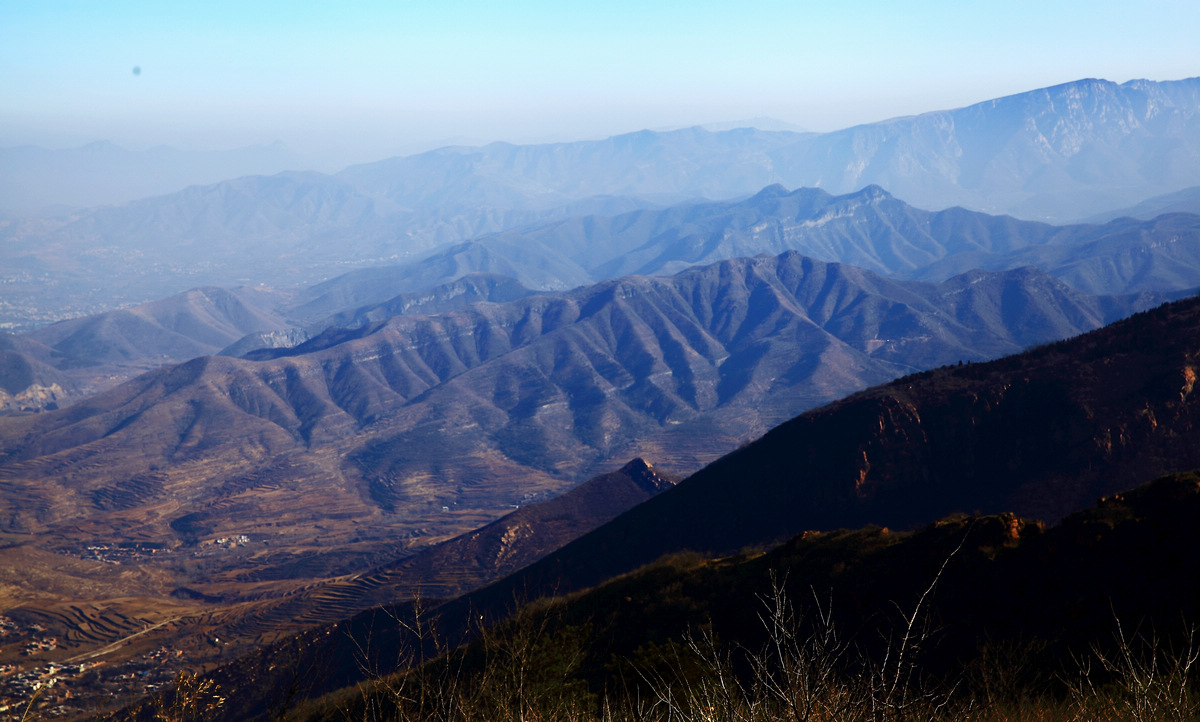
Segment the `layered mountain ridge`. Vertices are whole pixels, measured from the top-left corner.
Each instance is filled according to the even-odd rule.
[[[1168,214],[1147,221],[1124,218],[1101,225],[1053,226],[953,209],[937,212],[920,211],[873,186],[841,197],[816,189],[787,190],[773,185],[742,201],[696,204],[603,217],[588,216],[534,228],[485,236],[432,254],[414,263],[355,271],[289,294],[264,288],[198,289],[140,306],[58,323],[24,335],[52,350],[41,361],[73,373],[76,385],[94,391],[136,372],[221,349],[225,355],[243,355],[257,348],[294,345],[329,327],[382,322],[393,315],[441,312],[479,301],[506,301],[521,298],[540,288],[582,285],[629,273],[662,274],[738,256],[796,250],[813,257],[848,263],[895,276],[939,282],[977,267],[1000,271],[1033,265],[1088,293],[1176,291],[1200,286],[1200,215]]]
[[[836,195],[876,184],[920,207],[936,209],[959,205],[989,212],[1060,221],[1088,216],[1200,184],[1200,80],[1163,82],[1084,80],[968,106],[816,135],[743,129],[713,133],[696,128],[662,133],[643,131],[599,141],[525,146],[498,143],[479,148],[451,148],[349,168],[334,176],[295,172],[243,178],[53,220],[5,221],[0,227],[8,286],[17,301],[5,310],[13,323],[38,324],[58,317],[50,309],[112,306],[167,295],[198,285],[310,283],[330,276],[329,269],[408,261],[435,248],[494,232],[585,215],[608,215],[692,199],[746,197],[771,184],[820,187]],[[86,248],[88,264],[78,262]]]
[[[1200,215],[1168,214],[1148,220],[1120,219],[1101,225],[1055,226],[953,208],[936,212],[917,209],[874,185],[838,197],[816,188],[800,188],[790,192],[777,184],[741,201],[690,204],[663,210],[642,210],[611,217],[586,217],[486,236],[451,247],[392,271],[392,281],[406,288],[468,271],[499,271],[533,288],[545,288],[551,278],[570,286],[630,274],[661,275],[728,258],[795,251],[824,261],[845,263],[895,277],[940,281],[977,267],[1000,271],[1034,265],[1088,293],[1124,293],[1200,287]],[[383,269],[348,273],[317,288],[354,290],[358,278],[387,272]]]
[[[504,304],[479,304],[437,316],[403,316],[352,331],[333,329],[293,349],[255,351],[259,360],[207,357],[155,371],[61,411],[32,418],[0,420],[0,470],[8,490],[3,499],[6,529],[59,538],[85,519],[95,532],[136,524],[147,541],[175,544],[260,529],[278,544],[304,538],[327,514],[361,518],[373,532],[348,533],[336,553],[321,552],[333,566],[364,563],[397,522],[434,538],[519,501],[524,494],[554,492],[635,455],[658,459],[668,470],[690,470],[798,412],[912,370],[998,355],[1083,331],[1154,302],[1153,297],[1087,297],[1034,270],[969,275],[938,285],[893,281],[859,269],[786,255],[725,262],[667,278],[630,277],[563,294],[540,295]]]

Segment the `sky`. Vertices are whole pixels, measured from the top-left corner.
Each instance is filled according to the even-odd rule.
[[[768,117],[817,132],[963,105],[1086,77],[1169,80],[1200,75],[1200,3],[1195,0],[912,0],[684,2],[458,0],[329,2],[225,2],[0,0],[0,148],[29,144],[61,149],[103,139],[135,150],[162,144],[195,151],[279,142],[332,165],[380,159],[451,143],[542,142],[600,138],[626,132]]]

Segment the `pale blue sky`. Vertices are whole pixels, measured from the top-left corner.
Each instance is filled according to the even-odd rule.
[[[61,148],[103,138],[133,148],[165,143],[185,148],[222,148],[281,140],[297,150],[350,161],[383,158],[452,139],[530,141],[597,138],[628,131],[769,116],[818,131],[901,115],[952,107],[1083,77],[1165,80],[1200,75],[1200,3],[1195,0],[987,1],[963,0],[807,2],[803,0],[724,2],[488,2],[484,1],[319,3],[315,2],[74,2],[0,0],[0,147],[28,143]]]

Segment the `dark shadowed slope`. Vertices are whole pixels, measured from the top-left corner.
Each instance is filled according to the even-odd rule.
[[[768,664],[791,661],[780,698],[748,684],[731,690],[732,699],[753,696],[762,719],[787,719],[806,702],[833,719],[871,719],[862,707],[888,699],[885,686],[862,684],[866,669],[878,669],[887,660],[912,676],[902,678],[907,713],[927,694],[935,701],[912,718],[956,720],[972,716],[1070,718],[1130,719],[1155,704],[1173,711],[1195,704],[1181,695],[1156,697],[1142,687],[1104,708],[1100,691],[1091,688],[1082,701],[1067,691],[1084,674],[1093,685],[1134,685],[1099,662],[1098,655],[1132,661],[1153,647],[1158,655],[1159,685],[1192,636],[1190,620],[1200,613],[1200,586],[1191,561],[1200,550],[1200,475],[1193,472],[1162,478],[1078,512],[1052,527],[1008,514],[947,517],[909,533],[875,527],[800,535],[766,554],[752,550],[720,559],[687,554],[670,556],[586,592],[526,606],[447,659],[424,670],[433,689],[474,689],[496,679],[553,680],[554,690],[602,690],[613,709],[635,708],[681,676],[692,681],[710,664],[686,667],[688,640],[710,640],[735,671],[751,657]],[[365,708],[386,715],[419,680],[394,676],[328,696],[305,709],[304,720],[339,720],[361,716]],[[269,699],[282,700],[279,676],[256,657],[213,673],[229,689],[230,711],[244,715],[261,708],[264,688]],[[353,658],[345,643],[312,637],[291,656],[270,656],[271,663],[323,670],[314,687],[336,676],[353,681]],[[387,637],[385,617],[379,614],[372,641],[383,649],[418,649],[414,636]],[[549,647],[555,653],[503,656],[521,643]],[[367,617],[336,630],[344,638],[356,631],[366,641]],[[425,615],[456,627],[453,604]],[[1096,709],[1118,709],[1119,713],[1103,718]],[[1166,712],[1151,718],[1191,718]],[[897,651],[904,650],[903,667],[895,664]],[[392,662],[381,649],[378,661]],[[572,666],[560,661],[569,652]]]
[[[1090,334],[994,362],[944,368],[908,377],[804,414],[693,475],[671,491],[635,509],[557,553],[505,584],[530,591],[544,583],[560,590],[587,586],[673,551],[688,549],[719,553],[772,542],[809,529],[830,529],[871,523],[902,527],[922,523],[953,511],[1009,511],[1053,521],[1106,493],[1123,490],[1162,473],[1200,467],[1200,431],[1194,423],[1198,400],[1193,390],[1200,347],[1200,300],[1190,299],[1149,311]],[[502,586],[493,592],[501,598],[512,592]]]

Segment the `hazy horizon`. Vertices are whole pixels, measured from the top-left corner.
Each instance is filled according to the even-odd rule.
[[[184,8],[132,2],[99,5],[77,2],[7,6],[0,28],[0,73],[6,80],[6,101],[0,109],[0,145],[69,148],[102,139],[133,150],[163,145],[186,150],[218,150],[281,142],[298,153],[334,166],[415,152],[450,143],[549,142],[602,138],[627,132],[769,117],[817,132],[972,103],[1083,78],[1173,80],[1199,74],[1193,29],[1200,26],[1200,6],[1175,0],[968,5],[946,2],[892,4],[875,1],[829,7],[764,0],[732,10],[720,3],[586,3],[564,7],[539,1],[508,7],[469,0],[439,5],[368,2],[347,10],[307,4],[221,2]]]

